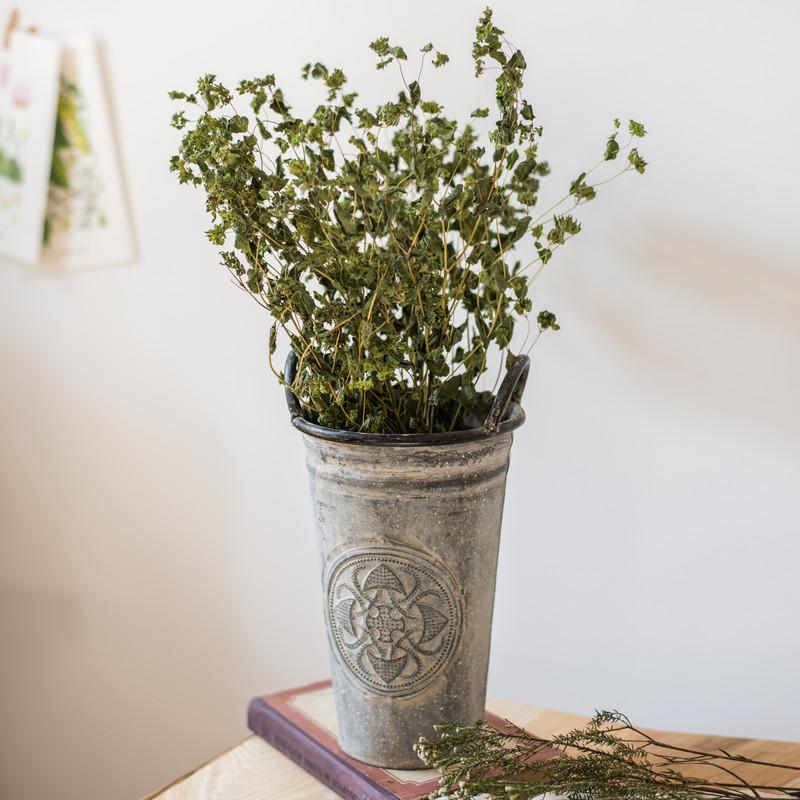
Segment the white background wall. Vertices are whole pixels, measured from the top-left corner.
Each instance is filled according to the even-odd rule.
[[[530,419],[515,440],[502,548],[490,684],[492,693],[578,712],[616,706],[646,725],[800,740],[799,636],[800,263],[797,77],[800,6],[795,2],[495,1],[497,20],[530,61],[528,93],[543,125],[554,194],[602,149],[611,117],[629,115],[647,122],[649,174],[610,186],[584,214],[585,232],[559,254],[536,290],[541,305],[557,310],[564,329],[537,347],[526,403]],[[1,798],[131,798],[152,789],[245,735],[243,714],[249,696],[320,678],[327,668],[301,442],[286,420],[282,395],[265,367],[267,320],[257,306],[232,288],[206,239],[202,197],[176,184],[166,167],[176,143],[167,88],[187,88],[201,72],[214,71],[231,80],[275,70],[296,97],[299,67],[307,58],[340,65],[371,101],[383,95],[393,76],[374,72],[367,42],[385,32],[412,50],[431,39],[453,59],[435,94],[463,115],[477,103],[468,49],[480,2],[135,2],[29,0],[25,18],[45,26],[92,29],[103,36],[142,256],[134,266],[64,274],[0,263],[0,633],[2,637],[0,793]]]

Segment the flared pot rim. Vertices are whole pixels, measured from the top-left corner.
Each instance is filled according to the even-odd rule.
[[[526,419],[525,412],[518,403],[511,403],[506,416],[492,432],[483,426],[460,430],[435,433],[414,433],[406,434],[370,433],[330,428],[313,423],[301,415],[292,416],[291,422],[294,427],[306,435],[332,442],[348,444],[375,446],[406,446],[410,447],[429,446],[439,446],[491,440],[502,434],[509,433],[520,427]]]

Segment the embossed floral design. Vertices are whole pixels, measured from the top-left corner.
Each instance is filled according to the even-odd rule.
[[[373,691],[391,694],[412,694],[428,686],[453,653],[458,638],[461,616],[460,602],[452,581],[443,569],[420,554],[407,548],[360,548],[349,552],[334,565],[328,579],[328,606],[330,629],[342,662],[357,679]]]

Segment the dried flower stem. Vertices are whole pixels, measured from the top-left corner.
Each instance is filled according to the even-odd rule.
[[[668,744],[633,726],[627,717],[615,711],[597,712],[584,728],[547,739],[539,738],[512,724],[499,732],[484,723],[469,726],[448,724],[438,727],[442,735],[438,742],[421,739],[416,750],[427,765],[442,770],[441,789],[432,796],[466,800],[476,796],[509,800],[526,800],[542,794],[562,795],[573,800],[741,800],[749,798],[800,798],[800,789],[753,783],[745,777],[748,767],[768,767],[787,771],[787,780],[800,774],[800,765],[789,765],[749,758],[722,750],[710,752]]]

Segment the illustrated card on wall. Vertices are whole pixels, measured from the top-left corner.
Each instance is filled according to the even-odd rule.
[[[62,62],[47,210],[43,228],[44,247],[42,261],[67,267],[85,267],[126,262],[134,258],[133,240],[96,41],[88,35],[63,40]]]
[[[0,253],[25,263],[36,263],[40,257],[43,235],[43,223],[47,202],[59,81],[61,47],[56,41],[19,31],[10,35],[7,48],[0,49]]]

